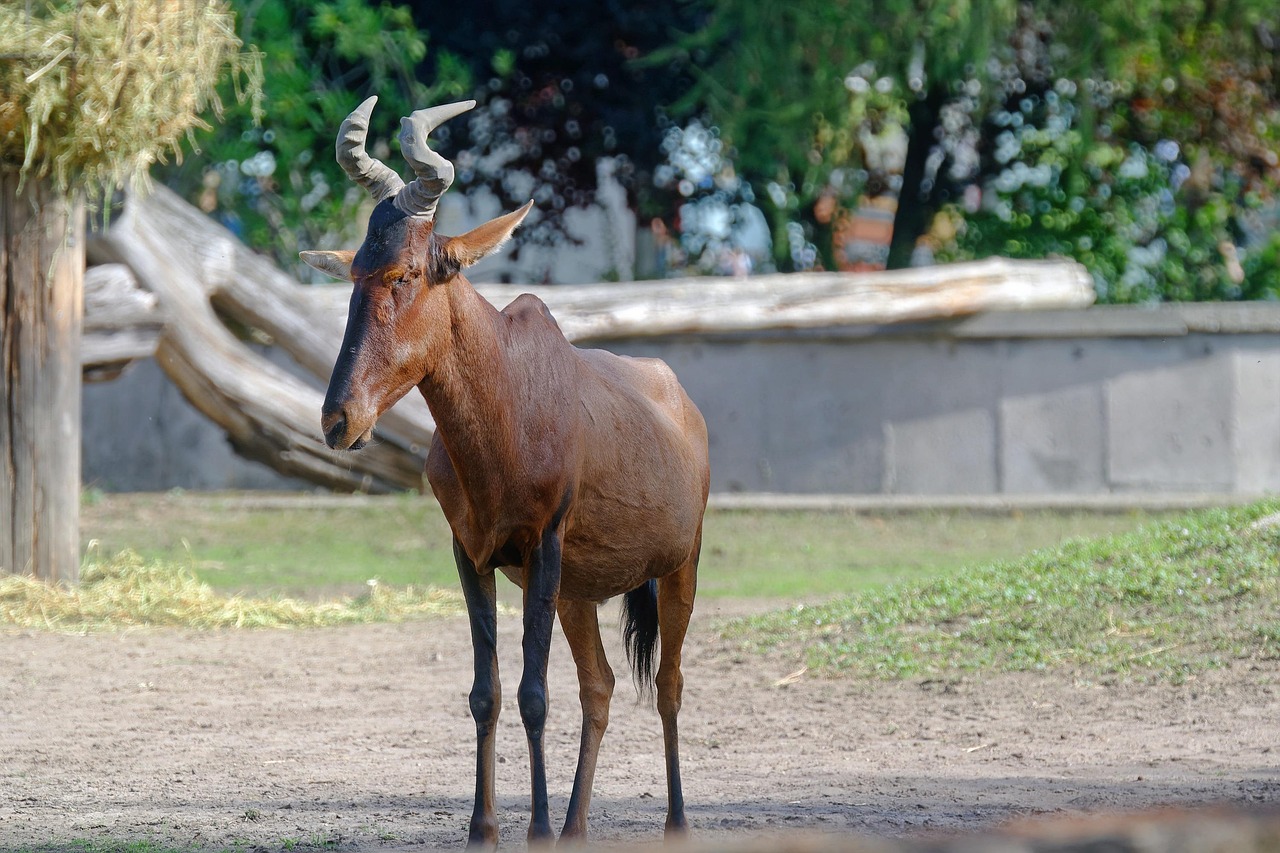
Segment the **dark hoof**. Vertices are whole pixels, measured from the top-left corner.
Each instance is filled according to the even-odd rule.
[[[472,822],[466,846],[470,849],[483,850],[495,850],[498,844],[498,829],[496,823],[492,822]]]
[[[531,825],[528,832],[528,845],[530,849],[549,849],[553,847],[556,841],[554,833],[549,827],[540,827]]]
[[[585,846],[587,839],[586,831],[566,829],[562,832],[556,846],[561,849],[580,849]]]

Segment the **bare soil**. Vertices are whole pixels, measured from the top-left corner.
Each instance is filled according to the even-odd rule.
[[[61,846],[77,840],[142,841],[186,849],[333,847],[366,850],[459,847],[465,836],[473,791],[474,729],[467,709],[471,660],[465,618],[308,631],[236,632],[143,631],[79,636],[20,632],[0,633],[0,850]],[[1240,664],[1179,686],[1107,683],[1064,675],[982,675],[950,682],[877,683],[827,680],[797,673],[795,661],[744,655],[716,637],[716,603],[698,612],[687,649],[682,755],[689,820],[697,838],[727,841],[790,830],[886,836],[987,827],[1011,818],[1208,803],[1280,805],[1280,664]],[[620,645],[611,637],[619,685],[598,771],[591,818],[592,836],[603,841],[658,841],[665,813],[660,727],[654,708],[638,702],[626,679]],[[519,671],[519,619],[508,615],[500,623],[505,705],[499,735],[499,810],[503,848],[523,847],[528,805],[527,753],[514,695]],[[563,817],[579,741],[577,690],[568,648],[560,637],[551,651],[552,708],[547,734],[553,817]]]

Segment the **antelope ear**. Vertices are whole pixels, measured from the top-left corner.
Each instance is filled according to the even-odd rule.
[[[300,251],[300,257],[306,264],[319,271],[340,280],[351,281],[351,268],[355,252],[347,250],[339,251]]]
[[[532,199],[517,210],[494,219],[460,236],[449,238],[443,248],[443,253],[458,270],[467,268],[499,249],[509,238],[534,205]]]

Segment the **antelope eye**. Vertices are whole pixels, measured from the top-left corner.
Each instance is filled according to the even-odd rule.
[[[394,278],[388,274],[384,280],[389,287],[396,288],[408,282],[412,279],[414,274],[412,270],[403,270]]]

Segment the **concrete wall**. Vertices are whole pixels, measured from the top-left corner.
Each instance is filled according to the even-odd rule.
[[[959,321],[909,326],[605,342],[612,350],[668,360],[706,416],[711,434],[713,491],[906,495],[1084,495],[1165,492],[1280,492],[1280,305],[1195,305],[1151,308],[1095,308],[1084,311],[990,314]],[[260,468],[214,451],[221,435],[202,436],[172,399],[177,393],[154,390],[156,370],[144,368],[122,381],[85,390],[85,478],[112,489],[288,487],[281,478],[261,480]],[[176,442],[183,458],[209,454],[219,461],[196,468],[160,448]],[[133,428],[114,420],[100,422],[104,411],[126,412]],[[146,401],[131,398],[144,385]]]
[[[226,436],[184,398],[152,358],[133,364],[121,377],[110,382],[85,384],[82,401],[82,481],[85,487],[114,491],[165,491],[176,488],[199,490],[234,489],[298,490],[316,488],[310,483],[285,477],[266,466],[236,456]],[[277,350],[270,354],[272,360],[301,372],[286,355]]]
[[[611,348],[666,358],[707,414],[712,434],[713,490],[842,494],[1084,494],[1197,491],[1252,493],[1280,490],[1280,306],[1197,305],[1153,308],[1095,308],[1084,311],[993,314],[960,321],[917,326],[610,344]]]

